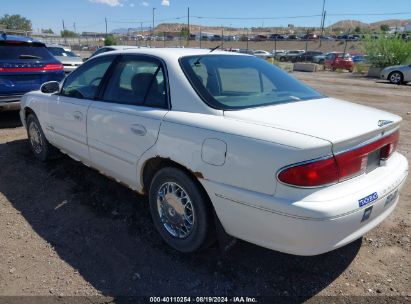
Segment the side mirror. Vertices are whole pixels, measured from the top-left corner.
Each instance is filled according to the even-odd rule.
[[[60,88],[60,86],[59,82],[55,81],[51,81],[44,83],[40,88],[41,92],[44,93],[51,94],[59,92]]]

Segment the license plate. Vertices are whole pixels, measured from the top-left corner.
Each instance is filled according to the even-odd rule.
[[[378,199],[378,195],[377,192],[375,192],[371,194],[359,200],[358,199],[359,207],[362,207]]]
[[[388,195],[385,201],[384,206],[390,205],[397,197],[399,192],[398,193],[398,188],[396,191]]]

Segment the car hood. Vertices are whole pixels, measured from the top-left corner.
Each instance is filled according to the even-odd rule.
[[[81,63],[79,64],[83,63],[82,59],[80,57],[76,57],[60,56],[55,56],[55,58],[57,58],[60,62],[65,63]]]
[[[397,127],[402,117],[376,109],[332,98],[322,98],[320,99],[301,101],[269,106],[233,111],[224,111],[225,117],[232,119],[240,120],[299,133],[329,141],[333,144],[333,148],[335,152],[360,144]]]

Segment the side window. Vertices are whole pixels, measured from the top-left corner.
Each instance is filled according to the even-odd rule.
[[[93,59],[85,63],[77,70],[68,76],[63,86],[61,93],[64,96],[82,99],[93,99],[96,95],[98,87],[104,75],[108,69],[113,60],[114,60],[115,56],[105,56],[99,58]]]
[[[163,67],[160,61],[150,58],[144,58],[140,56],[124,56],[117,65],[114,71],[110,81],[104,93],[103,98],[105,101],[118,103],[152,107],[164,108],[168,107],[166,95],[166,87]]]

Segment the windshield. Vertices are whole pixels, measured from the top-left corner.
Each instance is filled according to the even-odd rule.
[[[48,50],[55,56],[72,57],[77,57],[74,53],[70,51],[66,51],[64,48],[58,47],[47,47]]]
[[[264,60],[250,56],[218,55],[201,55],[180,58],[180,64],[185,74],[196,91],[205,102],[212,107],[225,110],[248,108],[311,99],[315,99],[322,98],[322,95],[290,76],[285,72]]]

